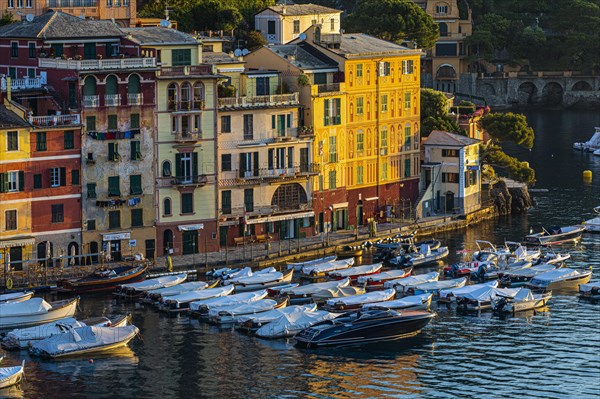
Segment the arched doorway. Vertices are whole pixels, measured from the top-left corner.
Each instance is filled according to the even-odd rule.
[[[164,254],[168,254],[171,253],[172,255],[173,245],[173,234],[172,230],[168,229],[163,232],[163,240]]]
[[[97,242],[93,241],[89,243],[89,257],[91,261],[92,264],[97,264],[99,261],[99,246]]]
[[[454,209],[455,205],[454,204],[455,195],[452,191],[447,191],[445,194],[445,213],[451,213]]]
[[[37,244],[37,257],[39,265],[46,265],[46,262],[48,262],[48,266],[53,266],[52,262],[53,254],[53,246],[52,242],[46,241]]]
[[[68,259],[67,264],[69,266],[73,266],[78,265],[80,264],[79,251],[79,247],[77,243],[75,242],[70,242],[68,246],[67,259]]]
[[[292,184],[286,184],[282,185],[275,190],[272,199],[271,204],[275,209],[277,211],[288,211],[299,210],[308,208],[308,204],[306,192],[302,186],[296,182]],[[277,222],[276,232],[278,230],[280,239],[295,238],[299,233],[301,219],[294,219],[292,220],[285,220]]]

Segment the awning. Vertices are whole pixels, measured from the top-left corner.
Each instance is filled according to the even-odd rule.
[[[118,233],[100,233],[103,237],[103,241],[109,241],[126,239],[130,239],[131,232],[120,232]]]
[[[35,243],[35,239],[33,238],[20,238],[22,239],[17,239],[2,241],[0,241],[0,248],[23,247],[21,246],[34,245]]]
[[[343,202],[345,203],[340,203],[332,204],[331,207],[332,209],[347,208],[349,204],[348,202]]]
[[[204,224],[191,224],[189,225],[179,225],[178,228],[179,231],[194,231],[204,229]]]
[[[365,198],[365,201],[373,201],[379,199],[379,197],[375,196],[377,197],[373,197]]]
[[[314,211],[308,211],[306,212],[294,213],[277,215],[259,218],[253,219],[249,219],[246,224],[251,224],[266,223],[280,221],[288,220],[292,220],[314,216]]]

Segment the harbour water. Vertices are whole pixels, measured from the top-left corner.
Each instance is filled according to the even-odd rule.
[[[9,353],[6,364],[28,359],[24,395],[28,398],[372,398],[380,397],[419,398],[597,398],[600,394],[600,304],[579,300],[574,292],[556,292],[547,311],[500,318],[490,314],[464,315],[453,309],[439,308],[437,317],[417,338],[393,343],[312,351],[297,350],[291,341],[266,341],[199,323],[186,317],[167,317],[143,306],[115,302],[108,296],[81,299],[82,316],[133,313],[133,322],[141,329],[141,339],[134,340],[128,349],[109,356],[56,361],[32,360],[24,353]],[[476,238],[497,242],[520,239],[532,225],[566,225],[580,222],[591,216],[591,208],[600,205],[600,157],[571,151],[572,142],[590,139],[594,126],[600,126],[600,114],[596,112],[535,110],[526,114],[537,133],[533,151],[511,148],[510,152],[528,160],[537,171],[538,181],[536,188],[549,190],[535,194],[535,207],[526,215],[509,217],[438,237],[451,251],[450,263],[457,260],[456,251],[464,248],[473,249]],[[600,279],[600,235],[585,234],[580,244],[568,247],[572,254],[571,267],[594,268],[595,280]],[[584,169],[593,170],[593,181],[586,184],[581,177]],[[0,396],[12,393],[0,391]]]

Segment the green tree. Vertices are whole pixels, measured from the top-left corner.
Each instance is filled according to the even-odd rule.
[[[246,37],[246,48],[250,51],[254,51],[268,44],[268,43],[264,37],[262,36],[260,32],[256,31],[250,31]]]
[[[519,145],[529,149],[533,147],[534,137],[534,131],[527,123],[526,117],[522,114],[508,113],[490,113],[483,116],[479,121],[480,127],[488,133],[495,142],[499,143],[507,141],[511,141]]]
[[[457,124],[456,120],[448,115],[448,109],[449,101],[444,93],[433,89],[423,88],[421,92],[420,113],[421,111],[421,137],[426,137],[434,130],[440,130],[462,134],[464,134]]]
[[[411,0],[359,0],[353,12],[344,20],[345,28],[353,32],[364,32],[386,40],[398,43],[409,42],[415,42],[419,48],[432,48],[439,37],[439,30],[432,17],[424,12],[418,5]]]
[[[207,30],[217,30],[232,31],[243,21],[243,17],[239,10],[234,6],[223,1],[219,0],[200,0],[192,7],[190,11],[193,17],[194,25],[194,30],[198,30],[202,31]]]
[[[0,26],[7,25],[12,23],[16,21],[13,18],[12,14],[5,12],[0,19]]]
[[[421,137],[427,137],[434,130],[440,130],[458,134],[465,135],[464,131],[459,127],[455,119],[449,116],[444,116],[440,117],[427,117],[422,119],[421,126]]]
[[[501,147],[490,143],[482,152],[484,156],[483,160],[488,166],[487,172],[495,175],[496,170],[501,170],[507,174],[511,178],[515,180],[529,184],[535,183],[535,171],[531,168],[527,162],[523,162],[514,157],[510,156],[503,151]],[[490,165],[493,169],[489,169]]]

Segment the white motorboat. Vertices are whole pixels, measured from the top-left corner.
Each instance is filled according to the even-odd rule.
[[[314,266],[320,264],[327,263],[336,260],[336,256],[329,256],[321,258],[303,262],[289,263],[287,265],[287,269],[293,269],[297,271],[300,271],[303,267]]]
[[[533,294],[532,291],[526,288],[521,288],[513,295],[496,297],[493,301],[493,307],[494,311],[502,313],[513,313],[536,309],[546,306],[548,302],[552,297],[552,291],[537,294]]]
[[[522,286],[526,284],[534,277],[543,273],[557,269],[557,266],[554,264],[543,264],[535,266],[507,271],[505,271],[502,274],[500,280],[503,286],[507,287],[514,288]]]
[[[448,256],[449,252],[448,247],[441,247],[432,250],[430,246],[426,244],[422,244],[418,252],[408,253],[393,258],[388,261],[393,267],[406,267],[413,266],[411,267],[424,266],[434,264]]]
[[[579,285],[579,294],[581,298],[592,299],[600,299],[600,282],[592,282],[594,283],[583,284]]]
[[[423,283],[429,282],[438,281],[439,277],[439,272],[431,272],[425,274],[417,275],[408,277],[384,282],[384,289],[392,288],[396,289],[397,293],[402,294],[411,286]]]
[[[283,308],[287,306],[288,300],[287,298],[278,301],[271,299],[261,299],[250,303],[237,305],[220,307],[209,310],[208,315],[209,321],[216,324],[234,324],[238,322],[239,318],[243,316],[263,313],[278,308]]]
[[[574,226],[554,227],[547,229],[541,226],[541,231],[539,232],[526,235],[523,240],[524,244],[529,245],[538,245],[542,246],[549,245],[561,244],[569,242],[575,242],[579,240],[585,230],[584,225],[572,225]]]
[[[225,307],[233,307],[254,302],[266,298],[268,294],[267,290],[262,290],[260,291],[239,293],[225,296],[217,297],[201,301],[191,303],[189,307],[192,315],[199,316],[207,316],[210,310]]]
[[[408,268],[404,269],[399,269],[386,271],[371,275],[363,276],[358,277],[357,282],[358,285],[366,285],[367,291],[383,288],[385,282],[388,281],[400,279],[405,278],[410,276],[412,272],[412,268]]]
[[[136,298],[148,291],[171,287],[183,283],[187,278],[187,273],[182,273],[184,274],[163,276],[134,283],[124,284],[118,286],[114,295],[124,298]]]
[[[343,298],[332,298],[326,302],[325,308],[330,311],[346,311],[360,308],[366,304],[371,303],[390,301],[395,298],[396,292],[394,289],[388,289],[383,291],[375,291],[359,295],[355,295]]]
[[[287,306],[282,308],[276,308],[262,313],[242,315],[237,318],[237,322],[241,329],[249,331],[254,331],[266,324],[274,321],[286,314],[298,313],[313,312],[317,310],[317,305],[313,303],[313,304]]]
[[[228,285],[229,284],[235,284],[240,280],[255,276],[263,275],[268,274],[275,273],[278,271],[273,267],[269,267],[261,270],[253,271],[249,266],[244,268],[226,275],[223,279],[224,284]]]
[[[427,293],[432,293],[436,296],[439,296],[439,292],[444,289],[448,289],[464,287],[467,281],[467,277],[462,277],[462,278],[446,280],[440,280],[434,281],[413,285],[407,288],[404,295],[415,295]]]
[[[0,294],[0,304],[2,303],[13,302],[22,302],[28,300],[33,296],[34,292],[32,291],[25,291],[21,292],[13,292],[2,294]]]
[[[25,360],[23,360],[21,366],[5,367],[0,368],[0,389],[7,388],[19,384],[23,378],[24,374],[24,370]]]
[[[16,329],[8,332],[1,342],[2,347],[7,350],[12,350],[25,349],[33,343],[50,337],[55,335],[64,333],[69,331],[69,329],[86,326],[107,327],[118,327],[127,325],[130,319],[130,315],[125,315],[114,320],[114,322],[105,317],[100,317],[79,321],[72,317],[66,318],[52,322],[37,326],[20,329]]]
[[[589,140],[585,142],[576,142],[572,145],[574,149],[586,152],[594,152],[600,150],[600,127],[595,127],[595,132]]]
[[[535,290],[571,289],[575,289],[579,287],[580,284],[585,284],[589,282],[592,276],[592,271],[580,271],[568,268],[561,268],[540,274],[532,278],[530,282],[525,287]]]
[[[326,273],[351,267],[355,262],[355,258],[349,258],[347,259],[337,260],[319,264],[306,266],[302,267],[301,272],[301,277],[308,278],[318,278],[325,277]]]
[[[311,301],[314,295],[319,295],[328,290],[345,287],[349,286],[350,282],[349,278],[341,280],[331,281],[303,285],[289,288],[285,288],[280,291],[280,295],[287,295],[292,303],[297,302],[302,302]]]
[[[496,280],[489,282],[471,285],[466,285],[462,287],[445,289],[440,290],[438,302],[444,302],[448,303],[456,301],[457,299],[466,294],[477,290],[483,287],[491,287],[495,288],[498,287],[499,282]]]
[[[214,288],[214,286],[209,286],[209,284],[205,282],[201,281],[193,281],[191,282],[187,282],[173,286],[147,291],[141,301],[146,303],[159,302],[165,297],[178,295],[184,293],[193,291],[197,291],[209,288]]]
[[[361,277],[365,277],[373,275],[380,273],[383,263],[377,263],[376,264],[372,264],[353,267],[337,270],[331,271],[326,273],[328,277],[339,279],[350,278],[351,282],[355,282]]]
[[[125,346],[139,333],[139,329],[133,325],[118,327],[102,327],[86,326],[70,329],[67,333],[55,335],[49,338],[34,343],[30,348],[30,353],[36,356],[52,358],[71,356],[108,351],[114,349]]]
[[[399,310],[408,310],[427,309],[430,307],[433,296],[432,292],[418,295],[407,296],[400,299],[396,299],[388,301],[380,302],[370,303],[363,305],[363,308],[378,307],[382,307],[390,309]]]
[[[34,298],[21,302],[9,302],[0,304],[0,329],[17,328],[42,324],[72,316],[76,313],[79,297],[71,299],[57,301],[49,303],[41,298]]]
[[[600,233],[600,206],[598,206],[594,208],[594,212],[597,213],[595,217],[584,222],[585,229],[589,232]]]
[[[220,287],[205,289],[204,290],[192,291],[173,296],[165,297],[163,299],[159,306],[160,310],[168,312],[174,312],[187,311],[191,303],[217,297],[226,296],[234,292],[234,285],[229,285]]]
[[[502,288],[497,288],[489,286],[483,286],[476,290],[468,292],[457,297],[457,303],[462,309],[470,311],[479,311],[488,309],[492,309],[494,300],[499,297],[507,297],[514,296],[518,291],[518,289]]]
[[[225,281],[225,285],[234,285],[236,292],[252,291],[291,283],[293,275],[293,270],[289,270],[284,273],[273,271],[274,272],[256,274],[246,277]]]
[[[327,289],[320,292],[316,294],[312,295],[312,301],[318,304],[323,304],[330,300],[337,298],[342,298],[353,297],[367,293],[364,287],[352,286],[347,286],[345,287],[340,287]]]
[[[338,316],[339,314],[327,312],[327,311],[318,310],[313,312],[296,312],[288,314],[283,314],[280,318],[265,325],[264,325],[255,332],[256,336],[263,338],[271,339],[289,337],[293,336],[304,329],[309,327],[319,322],[332,319]]]

